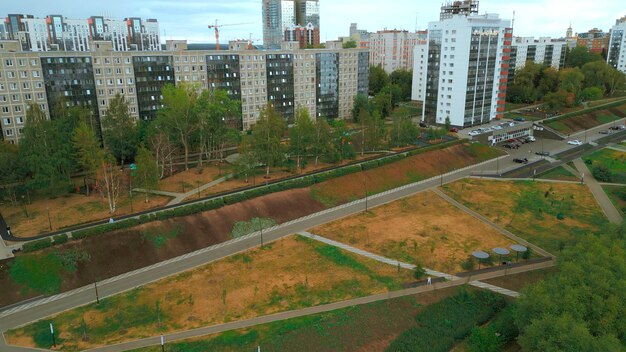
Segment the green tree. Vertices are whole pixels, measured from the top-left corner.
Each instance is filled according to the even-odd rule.
[[[84,181],[85,181],[86,194],[89,195],[90,186],[87,181],[88,180],[93,181],[98,170],[104,158],[104,153],[100,146],[100,142],[91,127],[89,127],[85,121],[82,121],[74,131],[72,138],[72,143],[76,151],[75,157],[80,168],[84,171],[85,175]]]
[[[557,91],[559,86],[559,76],[558,71],[551,67],[547,67],[542,70],[537,87],[537,91],[538,97],[543,96],[548,93]]]
[[[16,182],[22,180],[24,172],[20,158],[18,146],[5,141],[0,142],[0,184],[6,184]]]
[[[235,176],[239,177],[243,175],[245,178],[245,182],[248,183],[249,181],[249,175],[255,172],[255,169],[259,162],[252,150],[251,144],[253,139],[249,136],[245,136],[241,142],[238,156],[234,163],[235,172]]]
[[[239,138],[231,133],[232,129],[227,126],[226,121],[232,121],[241,118],[239,102],[234,100],[229,97],[227,91],[220,89],[221,90],[203,91],[194,105],[194,113],[197,117],[196,141],[199,147],[199,166],[202,167],[202,159],[204,155],[209,159],[216,156],[222,157],[223,148],[225,144],[231,141],[237,143]]]
[[[501,336],[490,326],[483,327],[474,327],[468,339],[468,346],[470,352],[499,352],[503,348],[504,342]]]
[[[109,214],[114,214],[117,208],[117,202],[121,189],[121,181],[122,177],[120,169],[116,163],[115,158],[112,154],[106,152],[101,162],[98,172],[99,182],[101,189],[101,191],[107,199],[109,208]]]
[[[449,132],[451,129],[451,122],[449,116],[446,116],[444,123],[444,128],[446,132]]]
[[[361,110],[365,110],[370,113],[372,112],[372,107],[367,96],[367,95],[359,93],[355,96],[352,111],[352,117],[354,122],[358,122],[360,113]]]
[[[315,165],[318,166],[319,157],[332,153],[333,148],[331,127],[330,126],[325,118],[320,117],[316,119],[314,126],[315,130],[313,146],[313,152],[315,159]]]
[[[408,71],[403,69],[397,69],[391,73],[389,77],[390,79],[390,83],[396,85],[401,88],[400,101],[410,101],[411,99],[412,85],[412,81],[413,75],[412,71]]]
[[[542,66],[531,61],[527,61],[524,66],[516,71],[512,84],[509,87],[507,91],[507,97],[510,102],[519,103],[531,103],[537,100],[538,96],[537,86],[539,85],[542,70]]]
[[[601,61],[602,59],[601,54],[590,53],[586,46],[578,46],[567,53],[565,60],[565,67],[568,68],[576,67],[581,68],[587,63],[595,61]]]
[[[266,167],[266,178],[269,178],[269,174],[270,168],[280,164],[285,158],[284,149],[281,140],[285,135],[287,130],[287,126],[284,120],[269,103],[260,113],[260,117],[252,129],[252,144],[253,152],[258,160]]]
[[[392,146],[397,147],[405,146],[410,144],[414,142],[417,138],[419,132],[416,125],[415,125],[410,117],[405,115],[398,115],[393,118],[393,124],[389,136],[390,141]]]
[[[346,49],[357,48],[357,44],[356,41],[352,40],[349,40],[342,44],[343,49]]]
[[[569,68],[563,69],[559,71],[560,89],[564,90],[571,93],[579,94],[583,87],[583,83],[585,76],[579,68],[575,67],[576,68]]]
[[[564,90],[559,90],[559,91],[546,94],[544,98],[544,103],[550,111],[557,111],[561,110],[566,107],[571,107],[575,105],[575,94],[568,92]]]
[[[584,76],[584,83],[585,87],[596,87],[601,88],[603,93],[609,81],[609,70],[610,66],[606,62],[602,61],[595,61],[586,63],[582,66],[581,71]]]
[[[129,112],[129,103],[125,100],[124,96],[118,93],[112,100],[102,119],[104,146],[123,164],[127,161],[133,159],[136,153],[139,142],[139,130],[135,121],[131,116]]]
[[[171,140],[175,142],[181,147],[183,152],[185,169],[189,170],[189,153],[192,146],[193,138],[198,129],[197,114],[194,110],[194,106],[198,97],[196,86],[185,84],[176,86],[169,84],[162,89],[162,101],[163,107],[158,110],[158,115],[157,119],[159,123],[171,137]]]
[[[580,95],[580,99],[583,101],[589,101],[598,100],[602,98],[603,96],[603,91],[601,88],[597,87],[590,87],[583,89],[583,90]]]
[[[346,159],[352,159],[356,157],[354,146],[351,135],[344,120],[332,120],[332,138],[333,148],[329,148],[325,156],[328,162],[334,163]]]
[[[608,74],[608,79],[606,87],[606,91],[609,96],[613,96],[617,90],[624,90],[626,87],[626,75],[622,72],[612,67],[609,67]]]
[[[376,66],[371,66],[369,72],[369,95],[374,96],[379,93],[382,88],[386,86],[390,81],[388,75],[380,64]]]
[[[305,155],[309,154],[313,148],[315,137],[315,126],[306,107],[299,107],[296,112],[295,121],[293,126],[289,131],[290,143],[289,148],[291,154],[295,154],[297,159],[296,168],[302,170],[302,165],[301,158]]]
[[[156,160],[153,154],[142,145],[137,149],[136,163],[137,169],[134,176],[130,176],[136,180],[135,183],[137,186],[147,190],[150,189],[159,189],[159,168]],[[145,192],[145,202],[148,203],[148,196],[149,192]]]

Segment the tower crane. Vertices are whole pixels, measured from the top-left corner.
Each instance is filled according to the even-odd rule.
[[[244,23],[224,24],[219,24],[218,26],[218,21],[216,18],[214,26],[213,24],[208,25],[209,30],[210,29],[214,29],[215,31],[216,45],[216,50],[220,51],[219,38],[219,28],[226,26],[232,26],[239,25],[252,24],[250,23]]]

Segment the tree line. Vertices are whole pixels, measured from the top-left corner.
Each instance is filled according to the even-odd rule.
[[[613,96],[619,89],[623,89],[625,81],[625,75],[606,63],[599,54],[590,53],[586,47],[580,46],[573,49],[567,54],[564,68],[558,71],[551,67],[535,63],[531,61],[526,62],[525,66],[515,72],[513,82],[509,84],[507,91],[507,101],[514,103],[533,103],[539,101],[543,101],[550,111],[556,111],[569,107],[576,106],[582,102],[600,99],[606,96]]]

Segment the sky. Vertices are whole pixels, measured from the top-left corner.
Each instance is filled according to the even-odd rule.
[[[4,17],[9,13],[31,14],[38,18],[51,14],[60,14],[69,18],[87,18],[96,14],[122,19],[126,17],[157,18],[163,39],[185,39],[192,43],[215,42],[214,32],[206,27],[209,23],[238,24],[223,27],[220,32],[220,43],[235,39],[247,39],[251,36],[255,43],[262,44],[261,0],[100,0],[83,3],[76,0],[0,0],[0,15]],[[479,13],[498,13],[503,19],[511,19],[515,10],[514,36],[539,36],[563,37],[571,21],[574,32],[583,32],[595,27],[608,31],[618,17],[626,16],[626,3],[622,0],[602,0],[601,5],[595,1],[569,0],[480,0]],[[372,32],[385,29],[403,29],[411,31],[426,28],[429,21],[438,21],[440,4],[446,0],[433,1],[429,0],[320,0],[321,41],[331,40],[348,35],[350,23],[358,23],[358,28]]]

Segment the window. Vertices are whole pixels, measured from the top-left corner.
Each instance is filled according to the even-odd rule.
[[[23,82],[22,87],[23,85],[23,89],[30,89],[30,83],[26,82]]]
[[[7,71],[7,77],[10,78],[15,78],[15,72],[11,71]]]
[[[13,136],[14,134],[14,133],[13,129],[8,129],[5,131],[7,136]]]
[[[23,124],[24,122],[24,118],[22,117],[16,117],[15,120],[16,118],[16,123],[19,124]]]
[[[20,95],[18,94],[12,94],[12,101],[17,102],[20,100]]]
[[[31,66],[37,66],[38,64],[36,59],[32,59],[30,62]]]
[[[11,119],[9,118],[4,118],[3,120],[3,124],[6,125],[11,125]]]
[[[9,107],[7,106],[3,106],[2,108],[2,112],[5,113],[9,113]]]
[[[44,100],[45,98],[44,93],[37,93],[37,100]]]
[[[32,71],[32,75],[35,79],[36,78],[40,77],[39,71]]]
[[[5,64],[8,68],[9,67],[13,66],[13,60],[11,59],[7,59],[5,60]]]
[[[20,112],[22,111],[22,107],[18,105],[14,106],[14,111],[16,112]]]

